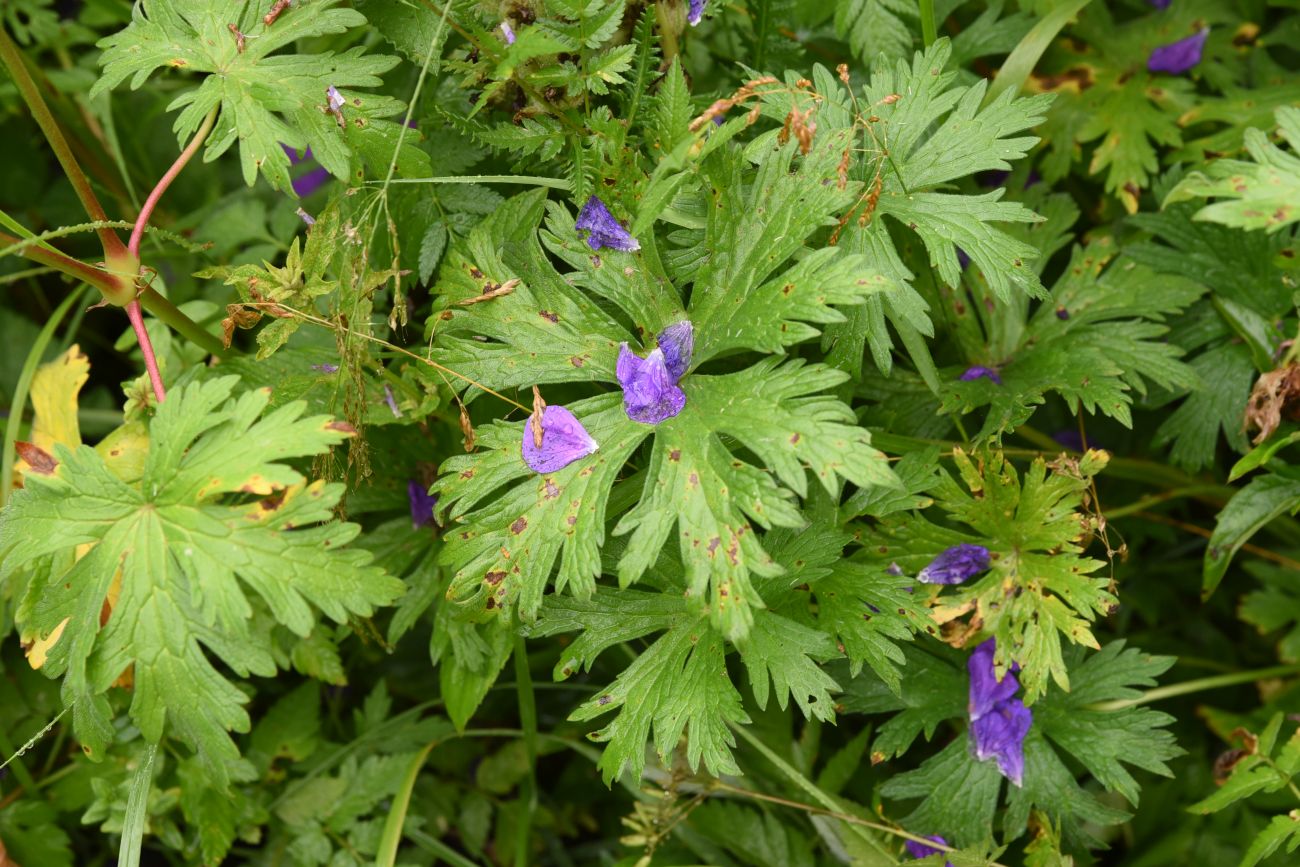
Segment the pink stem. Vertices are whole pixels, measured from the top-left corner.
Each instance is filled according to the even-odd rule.
[[[129,251],[137,258],[145,228],[154,209],[166,190],[201,146],[212,128],[217,114],[215,107],[207,116],[190,142],[155,186],[146,200],[135,223],[128,245]]]
[[[156,400],[160,404],[165,400],[165,391],[154,351],[142,317],[140,305],[138,300],[133,300],[125,308],[143,354],[147,370]]]
[[[128,243],[128,250],[138,263],[142,238],[150,216],[166,190],[201,146],[212,128],[217,115],[215,107],[206,117],[194,136],[172,165],[157,183],[146,200],[138,216]],[[143,321],[138,297],[126,306],[126,311],[141,349],[156,401],[160,404],[165,400],[165,391],[154,350]]]

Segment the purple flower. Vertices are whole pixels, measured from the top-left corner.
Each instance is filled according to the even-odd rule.
[[[1201,62],[1203,49],[1209,34],[1209,28],[1202,28],[1200,31],[1186,38],[1158,47],[1151,52],[1147,65],[1150,72],[1177,75],[1185,73]]]
[[[413,529],[424,527],[434,522],[434,509],[438,501],[438,496],[429,494],[427,487],[412,478],[408,483],[408,493]]]
[[[1078,429],[1069,428],[1060,430],[1052,434],[1052,439],[1063,447],[1073,451],[1080,452],[1084,451],[1086,447],[1083,436]]]
[[[313,193],[329,180],[331,176],[327,170],[322,167],[318,167],[292,180],[292,189],[299,198],[307,197]],[[306,149],[302,156],[299,156],[296,150],[282,143],[282,148],[290,160],[291,164],[297,165],[314,159],[310,147]]]
[[[687,20],[691,26],[695,26],[700,23],[707,0],[689,0],[689,4]]]
[[[295,212],[300,218],[309,228],[315,225],[316,221],[314,217],[301,207],[298,207]]]
[[[557,471],[573,462],[598,450],[598,445],[572,413],[562,406],[548,404],[543,411],[541,423],[543,435],[541,447],[535,445],[532,416],[526,421],[521,447],[523,459],[530,469],[539,473],[549,473]]]
[[[994,666],[995,640],[990,638],[978,646],[967,661],[970,680],[968,710],[970,718],[970,737],[976,759],[982,761],[993,758],[1000,772],[1018,787],[1023,784],[1024,764],[1023,742],[1032,724],[1032,713],[1015,694],[1019,685],[1014,673],[1017,668],[1014,664],[1001,680],[997,679]]]
[[[336,88],[331,84],[326,91],[328,102],[329,112],[334,113],[339,112],[345,103],[345,100]]]
[[[685,405],[685,394],[669,372],[663,350],[657,347],[644,359],[632,352],[624,342],[620,347],[616,368],[616,376],[623,389],[625,409],[628,417],[634,421],[649,424],[657,424],[680,413]]]
[[[390,386],[385,384],[383,388],[385,402],[395,418],[402,418],[402,413],[396,401],[395,396]]]
[[[944,851],[913,840],[905,840],[904,845],[909,855],[915,859],[919,859],[927,857],[931,855],[940,854]],[[947,841],[942,836],[936,835],[930,835],[927,839],[945,846],[949,845]],[[952,867],[951,862],[945,862],[945,867]]]
[[[587,242],[592,250],[607,248],[628,252],[640,250],[640,244],[612,215],[602,200],[595,196],[591,196],[583,207],[575,223],[575,229],[589,231]]]
[[[323,363],[321,364],[311,365],[311,369],[326,374],[333,374],[337,372],[339,368],[338,365],[330,363]]]
[[[999,375],[995,369],[983,366],[976,365],[969,368],[960,375],[959,380],[968,382],[983,378],[991,380],[995,385],[1001,385],[1002,381]]]
[[[971,261],[970,257],[959,245],[956,249],[956,255],[961,269],[964,270],[970,265]]]
[[[499,28],[507,45],[513,45],[516,40],[516,35],[513,29],[509,23],[505,21],[502,21]]]
[[[962,543],[948,548],[935,557],[931,562],[918,573],[917,579],[920,583],[953,585],[958,584],[975,575],[989,569],[991,560],[989,550],[983,546],[967,543]]]
[[[680,380],[689,367],[693,350],[693,326],[690,321],[684,320],[664,328],[657,336],[656,344],[663,353],[667,370],[674,383]]]
[[[1173,0],[1147,0],[1148,4],[1152,7],[1158,10],[1163,10],[1169,7],[1172,1]]]

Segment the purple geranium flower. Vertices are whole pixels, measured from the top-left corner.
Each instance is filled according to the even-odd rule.
[[[997,385],[1001,385],[1002,381],[999,375],[995,369],[984,366],[977,365],[969,368],[960,375],[959,380],[968,382],[983,378],[988,379]]]
[[[919,859],[927,857],[931,855],[942,854],[943,850],[909,839],[904,841],[904,845],[909,855],[915,859]],[[945,846],[949,845],[947,841],[942,836],[936,835],[930,835],[927,839]],[[946,862],[945,867],[952,867],[951,862]]]
[[[329,85],[326,91],[328,102],[328,107],[331,112],[339,112],[345,103],[345,100],[337,89],[333,85]]]
[[[1014,664],[1001,680],[997,679],[994,666],[995,640],[990,638],[978,646],[967,662],[970,679],[968,711],[970,718],[970,736],[976,760],[994,759],[1001,773],[1017,786],[1023,784],[1024,764],[1023,742],[1032,724],[1032,713],[1015,694],[1019,685],[1014,673],[1018,669]]]
[[[695,26],[700,23],[707,0],[689,0],[689,4],[687,20],[691,26]]]
[[[956,249],[956,255],[961,269],[964,270],[970,265],[971,261],[970,257],[959,245]]]
[[[414,530],[424,527],[434,522],[434,509],[438,501],[438,496],[429,493],[427,487],[412,478],[408,483],[408,496],[412,521]]]
[[[291,184],[294,192],[299,198],[307,197],[313,193],[332,177],[324,167],[318,167],[292,180]],[[296,150],[286,145],[281,144],[282,148],[290,160],[291,164],[296,165],[312,160],[313,156],[310,148],[306,149],[302,156],[299,156]]]
[[[516,40],[516,35],[513,29],[509,23],[505,21],[502,21],[499,28],[507,45],[513,45]]]
[[[537,447],[534,437],[534,420],[531,416],[526,422],[521,448],[524,461],[534,472],[549,473],[557,471],[577,460],[596,451],[599,446],[574,415],[566,408],[556,405],[547,405],[543,411],[541,422],[543,435],[541,445]]]
[[[689,368],[693,347],[693,327],[689,321],[682,321],[663,329],[656,337],[657,347],[644,358],[637,356],[625,343],[621,344],[615,374],[623,389],[625,409],[629,419],[648,424],[657,424],[680,413],[686,402],[685,394],[677,383]]]
[[[669,374],[675,382],[685,375],[690,363],[693,350],[693,326],[690,321],[684,320],[664,328],[657,336],[655,342],[664,355],[666,366]]]
[[[922,583],[951,585],[961,583],[972,576],[985,571],[990,567],[990,552],[983,546],[967,543],[962,543],[948,548],[935,557],[931,562],[918,573],[917,580]]]
[[[583,207],[575,223],[575,229],[589,231],[587,242],[593,251],[608,248],[631,253],[640,249],[639,242],[615,219],[601,199],[593,195]]]
[[[1149,71],[1156,73],[1166,73],[1174,75],[1182,75],[1200,63],[1203,49],[1209,34],[1209,28],[1203,28],[1191,36],[1166,45],[1159,46],[1151,52],[1147,64]]]
[[[656,424],[679,414],[685,405],[685,394],[668,370],[663,349],[656,348],[643,359],[631,351],[627,344],[622,343],[616,367],[616,376],[623,389],[625,409],[629,418],[640,423]]]

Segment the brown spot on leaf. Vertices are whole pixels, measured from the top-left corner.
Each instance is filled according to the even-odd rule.
[[[17,455],[29,465],[31,472],[46,476],[52,475],[57,467],[57,461],[47,452],[31,442],[16,441],[15,448]]]
[[[516,521],[511,524],[510,529],[511,533],[517,535],[521,534],[527,527],[528,523],[525,516],[520,516]]]
[[[504,580],[507,575],[506,571],[498,570],[493,570],[486,573],[483,580],[489,585],[494,587],[498,585]]]
[[[554,324],[559,322],[559,317],[557,313],[545,310],[540,310],[539,315],[540,317],[549,321]]]
[[[582,368],[585,362],[583,358],[579,355],[575,355],[570,357],[570,363],[576,368]]]
[[[544,482],[544,497],[547,499],[555,499],[560,494],[560,490],[556,484],[549,478],[546,478]]]
[[[357,432],[356,428],[348,422],[340,420],[335,420],[326,424],[325,429],[341,433],[347,436],[355,436]]]
[[[673,462],[679,462],[681,457],[681,449],[671,449],[669,455],[669,460]]]

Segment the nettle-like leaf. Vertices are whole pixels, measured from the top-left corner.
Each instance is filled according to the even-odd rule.
[[[449,593],[476,617],[518,611],[525,620],[535,618],[558,556],[557,587],[587,598],[594,592],[606,530],[606,501],[628,458],[647,437],[654,436],[638,502],[612,530],[629,538],[615,570],[623,587],[642,579],[675,529],[689,599],[729,640],[744,638],[762,601],[754,578],[781,572],[753,527],[801,526],[795,498],[807,494],[809,470],[824,490],[836,495],[845,480],[864,488],[899,484],[846,405],[822,393],[846,380],[844,373],[822,365],[765,358],[729,374],[688,373],[681,381],[687,404],[680,414],[653,427],[629,420],[616,391],[567,404],[599,445],[599,451],[554,473],[533,474],[520,458],[523,422],[497,423],[480,431],[481,452],[447,461],[438,487],[455,523],[444,557],[456,570]],[[806,157],[795,159],[796,145],[750,148],[758,170],[746,178],[744,155],[720,149],[700,167],[717,192],[705,226],[706,247],[714,252],[697,268],[687,311],[654,256],[603,249],[594,255],[573,229],[573,216],[554,204],[540,241],[535,228],[543,210],[543,192],[519,196],[482,224],[444,266],[446,308],[430,319],[438,361],[492,389],[561,382],[613,382],[619,343],[649,336],[685,317],[695,324],[694,369],[722,355],[745,351],[774,352],[818,334],[811,324],[843,319],[832,304],[860,304],[874,288],[857,259],[832,249],[796,257],[808,236],[853,194],[832,182],[845,136],[830,135]],[[574,269],[561,277],[542,254],[541,242]],[[459,305],[509,282],[514,289],[487,302]]]
[[[1220,200],[1202,207],[1196,214],[1196,219],[1252,230],[1261,229],[1273,233],[1300,221],[1300,109],[1285,107],[1275,112],[1280,135],[1290,145],[1291,153],[1273,144],[1262,130],[1252,128],[1245,132],[1245,147],[1254,162],[1226,159],[1212,161],[1203,172],[1189,173],[1166,197],[1166,203],[1199,198],[1214,198]]]
[[[1033,707],[1034,720],[1025,742],[1026,767],[1023,787],[1008,786],[1002,829],[1008,840],[1022,835],[1034,810],[1060,825],[1067,848],[1080,849],[1100,844],[1087,826],[1118,824],[1129,816],[1083,789],[1061,755],[1066,754],[1107,790],[1118,793],[1136,807],[1140,790],[1126,765],[1172,777],[1166,761],[1183,753],[1166,727],[1175,720],[1171,716],[1148,708],[1096,709],[1097,703],[1134,698],[1173,664],[1173,658],[1148,656],[1118,641],[1088,656],[1078,647],[1066,653],[1072,691],[1066,692],[1053,685]],[[960,845],[972,845],[988,839],[1003,779],[993,763],[976,761],[964,733],[919,768],[890,778],[880,790],[885,797],[922,800],[903,823],[917,834],[940,834]],[[908,690],[931,690],[942,683],[958,694],[952,697],[921,698],[896,717],[920,716],[899,726],[892,720],[882,728],[881,740],[890,727],[905,732],[909,743],[923,719],[928,735],[943,718],[964,715],[965,674],[951,671],[927,685],[908,685]],[[865,698],[880,690],[852,684],[849,693],[864,696],[846,709],[880,713],[893,708]]]
[[[207,141],[205,160],[216,159],[238,141],[245,183],[252,185],[259,171],[276,188],[292,195],[288,158],[281,145],[300,150],[310,147],[316,160],[334,176],[347,179],[358,156],[377,169],[386,169],[396,150],[401,124],[387,119],[405,109],[401,101],[360,91],[382,85],[380,75],[399,63],[397,57],[369,55],[359,46],[341,53],[301,54],[275,52],[301,39],[343,33],[367,23],[363,14],[340,6],[340,0],[298,0],[267,24],[265,4],[240,0],[142,0],[134,6],[132,24],[100,41],[104,73],[91,90],[91,97],[111,90],[130,77],[132,90],[141,87],[157,69],[167,68],[207,74],[197,88],[181,93],[168,108],[181,110],[173,127],[180,141],[188,140],[211,111],[219,109],[217,122]],[[428,162],[409,136],[396,156],[399,171],[412,174],[427,173]],[[327,90],[333,86],[344,99],[344,106],[332,110]]]
[[[1090,413],[1100,412],[1131,428],[1132,391],[1146,395],[1146,379],[1169,390],[1184,390],[1200,385],[1194,370],[1178,359],[1182,350],[1162,339],[1168,329],[1160,323],[1165,316],[1179,313],[1205,292],[1201,286],[1171,274],[1161,274],[1123,259],[1112,263],[1113,243],[1106,238],[1074,250],[1071,260],[1051,294],[1029,318],[1007,358],[993,359],[1002,383],[981,379],[946,383],[945,410],[965,413],[981,406],[990,406],[978,437],[998,435],[1025,423],[1050,392],[1062,396],[1073,414],[1081,408]],[[1003,314],[1009,319],[1015,312],[1007,309]]]
[[[986,80],[967,87],[954,86],[957,72],[950,68],[952,45],[942,38],[910,63],[880,59],[855,104],[845,86],[829,71],[818,66],[812,80],[822,98],[816,105],[817,130],[852,131],[849,176],[862,184],[861,192],[843,215],[839,246],[866,257],[871,277],[882,289],[853,311],[851,322],[828,329],[828,338],[837,342],[834,358],[856,370],[867,342],[877,365],[888,372],[892,343],[887,318],[914,356],[925,348],[919,336],[933,334],[926,299],[912,286],[917,277],[904,262],[898,240],[910,232],[919,236],[936,279],[954,288],[961,282],[960,249],[981,269],[994,296],[1006,300],[1013,292],[1041,296],[1044,291],[1031,264],[1039,251],[998,224],[1033,223],[1043,219],[1019,202],[1003,201],[1004,189],[969,195],[952,190],[955,182],[980,172],[1011,169],[1011,160],[1021,159],[1039,139],[1025,133],[1042,120],[1052,97],[1043,95],[1017,99],[1009,89],[985,106]],[[789,111],[789,97],[768,96],[764,108],[772,117]]]
[[[57,633],[44,669],[63,678],[64,701],[73,708],[81,739],[99,750],[112,733],[104,692],[125,673],[133,672],[132,720],[155,743],[170,729],[193,747],[212,778],[223,785],[238,752],[226,731],[247,731],[246,695],[215,667],[209,653],[241,676],[275,674],[266,614],[303,638],[311,634],[321,613],[340,623],[397,599],[404,585],[370,564],[369,553],[345,547],[360,532],[357,525],[331,521],[333,508],[344,490],[342,484],[309,483],[282,460],[323,453],[350,435],[351,428],[326,416],[302,417],[303,403],[288,404],[267,414],[269,388],[231,397],[238,378],[224,377],[175,389],[149,425],[149,450],[141,477],[127,482],[93,448],[56,446],[52,471],[31,471],[0,517],[0,578],[28,567],[33,576],[17,619],[25,637],[45,639]],[[115,594],[111,616],[102,622],[101,608]]]
[[[933,617],[944,624],[970,613],[973,624],[997,638],[996,670],[1003,672],[1014,662],[1018,663],[1027,704],[1046,693],[1049,678],[1065,690],[1071,688],[1060,639],[1094,648],[1098,646],[1089,623],[1118,604],[1107,579],[1093,574],[1105,564],[1081,554],[1094,529],[1093,517],[1079,511],[1092,477],[1103,469],[1109,457],[1103,452],[1089,451],[1076,462],[1065,457],[1049,471],[1040,457],[1022,475],[999,453],[985,453],[974,458],[957,449],[954,456],[962,483],[945,474],[933,493],[939,508],[974,533],[935,524],[921,514],[888,517],[864,533],[864,555],[884,563],[896,562],[906,574],[916,574],[944,549],[960,543],[977,543],[991,551],[992,567],[983,577],[971,579],[934,599]]]

